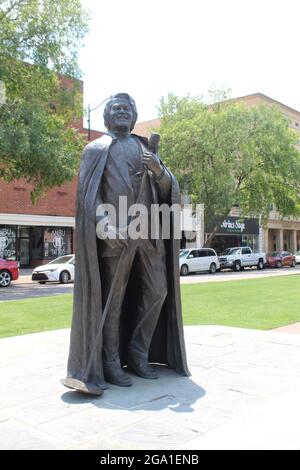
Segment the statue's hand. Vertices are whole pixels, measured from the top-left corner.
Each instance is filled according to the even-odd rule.
[[[163,169],[163,168],[157,155],[151,152],[145,152],[143,155],[142,160],[143,164],[147,166],[147,168],[153,172],[156,177],[158,177],[161,173]]]

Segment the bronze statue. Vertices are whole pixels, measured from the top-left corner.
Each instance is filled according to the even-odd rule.
[[[170,206],[175,203],[180,203],[179,188],[176,179],[161,161],[157,154],[157,135],[149,140],[131,133],[137,120],[137,112],[135,102],[128,94],[120,93],[111,97],[105,106],[104,117],[107,133],[85,147],[80,168],[77,197],[76,226],[76,255],[73,316],[67,378],[61,381],[65,386],[87,393],[101,395],[109,383],[126,387],[132,385],[131,372],[146,379],[157,379],[157,373],[150,363],[166,364],[182,375],[189,375],[186,360],[181,311],[179,279],[179,241],[172,236],[166,241],[160,235],[154,238],[149,225],[145,237],[136,239],[122,234],[120,216],[115,227],[115,237],[105,237],[98,216],[98,209],[109,204],[120,214],[120,196],[126,199],[128,208],[142,203],[150,215],[152,204],[166,203]],[[133,217],[126,214],[125,220],[128,224]]]

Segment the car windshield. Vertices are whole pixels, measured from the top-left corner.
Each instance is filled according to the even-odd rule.
[[[269,257],[275,257],[280,256],[280,252],[271,252],[266,255]]]
[[[180,259],[181,258],[187,257],[186,256],[189,252],[189,250],[180,250],[179,257],[180,255]]]
[[[221,256],[228,255],[236,254],[239,249],[240,251],[240,248],[229,248],[225,250],[221,253]]]
[[[55,259],[48,263],[49,264],[65,264],[69,262],[73,257],[72,255],[70,256],[63,256]]]

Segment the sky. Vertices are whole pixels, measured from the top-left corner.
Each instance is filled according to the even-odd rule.
[[[93,108],[114,93],[127,92],[135,99],[139,113],[138,122],[156,118],[160,98],[172,92],[179,96],[190,95],[206,95],[210,88],[230,88],[232,98],[259,92],[300,111],[300,34],[299,30],[300,10],[300,0],[129,0],[81,0],[82,4],[90,10],[91,17],[89,33],[81,50],[79,63],[83,73],[84,87],[84,104]],[[103,130],[103,105],[91,113],[91,129]]]

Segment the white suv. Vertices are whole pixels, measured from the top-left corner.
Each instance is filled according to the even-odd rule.
[[[179,258],[179,262],[180,274],[183,276],[187,275],[192,272],[208,271],[213,274],[220,269],[220,265],[218,257],[216,253],[213,249],[209,248],[200,248],[196,249],[184,249],[180,250]]]

